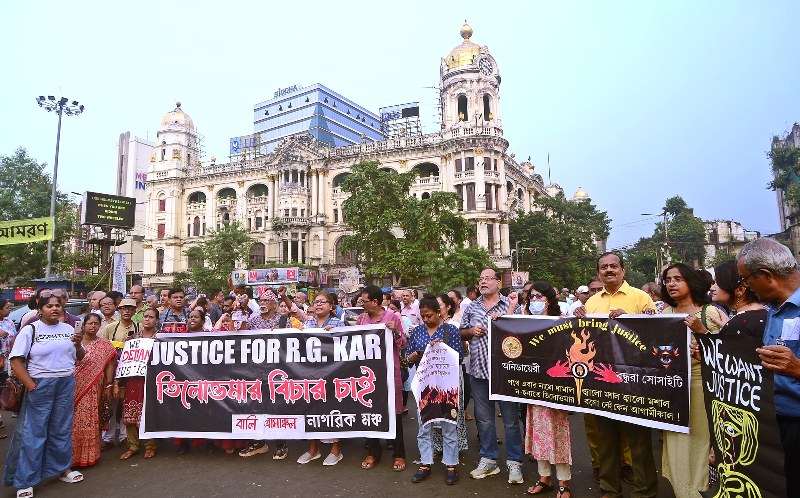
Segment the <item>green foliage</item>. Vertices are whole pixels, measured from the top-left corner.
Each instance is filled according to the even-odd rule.
[[[693,214],[693,211],[679,195],[666,200],[663,210],[667,217],[667,232],[665,235],[664,222],[657,223],[653,235],[649,237],[640,239],[633,247],[625,251],[625,255],[630,268],[645,275],[653,275],[667,265],[667,259],[666,246],[668,246],[672,262],[683,262],[691,266],[705,267],[705,251],[706,235],[703,220]]]
[[[464,247],[475,229],[456,212],[460,199],[455,193],[433,192],[429,198],[421,200],[409,195],[409,189],[417,174],[416,170],[401,174],[381,170],[379,161],[364,161],[353,166],[350,173],[342,185],[342,190],[351,195],[342,205],[344,220],[353,233],[344,237],[342,247],[345,252],[353,252],[360,267],[365,274],[372,277],[392,276],[393,285],[411,285],[426,284],[432,289],[445,289],[452,282],[461,283],[479,275],[481,267],[491,264],[486,250]]]
[[[11,156],[0,156],[0,220],[6,221],[44,217],[49,217],[52,182],[50,175],[44,171],[47,163],[39,163],[28,155],[26,149],[18,148]],[[39,242],[4,246],[0,254],[0,281],[8,282],[13,278],[18,284],[44,276],[47,260],[47,242]],[[73,259],[67,247],[67,243],[74,235],[77,228],[76,205],[70,202],[67,194],[59,192],[56,197],[55,236],[53,243],[53,269],[66,275],[71,273]]]
[[[772,163],[772,170],[775,176],[774,180],[769,183],[769,187],[773,190],[782,189],[784,192],[784,196],[789,205],[795,209],[800,208],[800,185],[798,181],[798,175],[800,175],[800,147],[775,147],[767,154]]]
[[[233,222],[215,230],[209,230],[209,237],[183,252],[186,256],[195,261],[202,261],[204,264],[195,264],[189,269],[187,281],[196,282],[199,290],[207,292],[215,288],[227,288],[229,275],[236,268],[238,262],[247,261],[254,241],[249,237],[248,232],[237,222]]]
[[[555,198],[541,196],[534,201],[534,211],[527,213],[519,212],[516,219],[510,222],[510,239],[512,244],[520,243],[519,267],[521,271],[529,271],[531,279],[546,281],[557,287],[566,286],[572,288],[586,284],[595,273],[598,250],[597,243],[608,238],[610,221],[605,211],[599,211],[590,201],[570,202],[562,196]]]

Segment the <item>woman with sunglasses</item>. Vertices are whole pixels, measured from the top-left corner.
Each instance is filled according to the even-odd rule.
[[[715,282],[711,287],[712,301],[726,307],[733,316],[725,324],[717,323],[721,328],[719,334],[744,334],[762,340],[768,313],[766,309],[758,300],[756,295],[746,284],[744,280],[739,278],[735,261],[729,261],[715,267]],[[693,353],[698,351],[694,343],[693,348]],[[714,317],[709,318],[714,321]]]
[[[60,297],[43,292],[37,304],[41,321],[23,327],[18,334],[10,355],[11,366],[14,374],[24,386],[26,391],[5,460],[4,485],[17,487],[17,497],[33,497],[33,487],[44,478],[57,475],[62,482],[75,483],[83,480],[83,474],[71,469],[72,459],[72,447],[71,434],[73,424],[75,383],[74,373],[76,361],[81,360],[85,354],[82,344],[82,333],[59,321],[63,311]]]
[[[699,361],[692,357],[691,364],[690,407],[689,420],[689,435],[664,430],[662,460],[662,474],[671,482],[676,498],[693,497],[708,489],[709,471],[710,434],[704,402],[703,385]],[[700,272],[682,263],[676,263],[667,267],[661,275],[662,287],[661,294],[666,304],[663,314],[686,314],[685,323],[695,333],[717,333],[728,318],[716,307],[710,304],[709,292],[711,284]],[[678,347],[685,342],[685,336],[676,340]]]
[[[315,298],[309,311],[309,316],[303,325],[303,329],[322,329],[329,332],[332,328],[340,326],[340,321],[335,314],[334,300],[327,291],[320,291]],[[328,440],[322,440],[323,443],[332,443],[331,451],[323,462],[323,466],[331,466],[335,465],[341,461],[343,457],[340,447],[340,443],[338,439],[332,439]],[[321,457],[318,447],[319,440],[309,440],[309,448],[305,453],[298,458],[297,463],[302,464],[306,464]]]
[[[529,404],[527,409],[526,418],[525,453],[531,454],[537,462],[539,477],[535,484],[527,489],[527,494],[538,495],[547,493],[554,489],[551,466],[555,464],[558,483],[557,498],[572,498],[569,483],[571,476],[571,438],[568,415],[566,411],[554,409],[542,406]],[[527,304],[523,310],[523,314],[532,315],[561,316],[557,290],[547,282],[535,281],[525,285]]]
[[[101,320],[97,314],[88,314],[82,325],[83,338],[82,345],[87,354],[75,366],[75,409],[72,433],[73,459],[73,466],[83,467],[93,465],[99,461],[101,455],[100,434],[101,425],[105,425],[107,430],[108,421],[101,421],[98,413],[102,397],[111,398],[111,382],[115,375],[117,360],[117,351],[110,341],[98,337]]]

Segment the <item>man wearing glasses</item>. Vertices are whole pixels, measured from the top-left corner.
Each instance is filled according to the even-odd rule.
[[[774,372],[774,399],[778,425],[785,454],[784,465],[787,496],[800,496],[800,425],[800,329],[800,270],[793,254],[787,247],[772,239],[762,238],[751,242],[744,246],[737,259],[737,268],[741,283],[753,290],[760,301],[770,303],[763,339],[764,346],[757,349],[764,367]]]
[[[141,323],[142,318],[144,314],[145,307],[144,302],[144,298],[145,292],[143,287],[139,285],[135,285],[130,288],[129,295],[130,293],[130,298],[134,300],[136,304],[135,311],[132,317],[132,321],[136,323]]]
[[[480,296],[473,300],[463,313],[460,329],[462,339],[469,341],[469,355],[471,359],[468,371],[474,402],[474,410],[480,442],[480,463],[470,474],[472,478],[479,479],[500,473],[497,463],[499,451],[495,421],[495,402],[489,400],[488,341],[487,331],[490,319],[509,313],[509,300],[500,294],[501,276],[495,269],[486,268],[481,271],[479,282]],[[519,405],[515,402],[499,401],[505,431],[509,484],[522,484],[524,481],[521,470],[522,460],[522,440],[519,419]]]

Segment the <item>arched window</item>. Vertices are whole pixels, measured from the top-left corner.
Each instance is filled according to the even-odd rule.
[[[217,197],[220,199],[234,199],[237,197],[236,192],[233,188],[227,187],[229,188],[224,188],[218,192]]]
[[[201,231],[201,224],[200,217],[196,215],[193,221],[193,236],[200,236],[201,234],[200,229]]]
[[[424,192],[423,194],[422,192],[421,198],[422,200],[429,199],[430,197],[430,193],[426,192]]]
[[[160,194],[158,198],[158,212],[165,212],[166,210],[166,197],[164,194]]]
[[[255,213],[255,229],[261,229],[263,225],[263,221],[262,214],[261,210],[257,210]]]
[[[206,195],[202,192],[198,191],[194,191],[188,198],[188,201],[190,204],[195,203],[205,203],[206,201]]]
[[[467,101],[467,97],[464,95],[459,95],[457,100],[458,116],[459,121],[468,121],[469,117],[468,112]]]
[[[352,251],[345,253],[342,247],[343,238],[340,237],[337,241],[335,245],[335,264],[348,265],[355,263],[355,255],[354,251]]]
[[[484,121],[489,121],[490,119],[491,112],[490,105],[490,98],[488,94],[484,94],[483,97],[483,117]]]
[[[258,183],[260,184],[255,184],[250,187],[247,192],[247,196],[252,198],[255,197],[264,197],[268,195],[268,188],[266,185]]]
[[[258,242],[253,245],[250,254],[250,260],[251,268],[255,268],[261,265],[265,265],[265,244]]]
[[[159,274],[163,274],[164,272],[164,250],[159,248],[156,252],[156,269],[155,273]]]

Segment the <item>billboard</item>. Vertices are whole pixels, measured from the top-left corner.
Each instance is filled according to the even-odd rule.
[[[81,224],[85,224],[115,227],[133,229],[135,224],[135,215],[136,199],[132,197],[127,197],[91,192],[84,192],[81,215]]]

